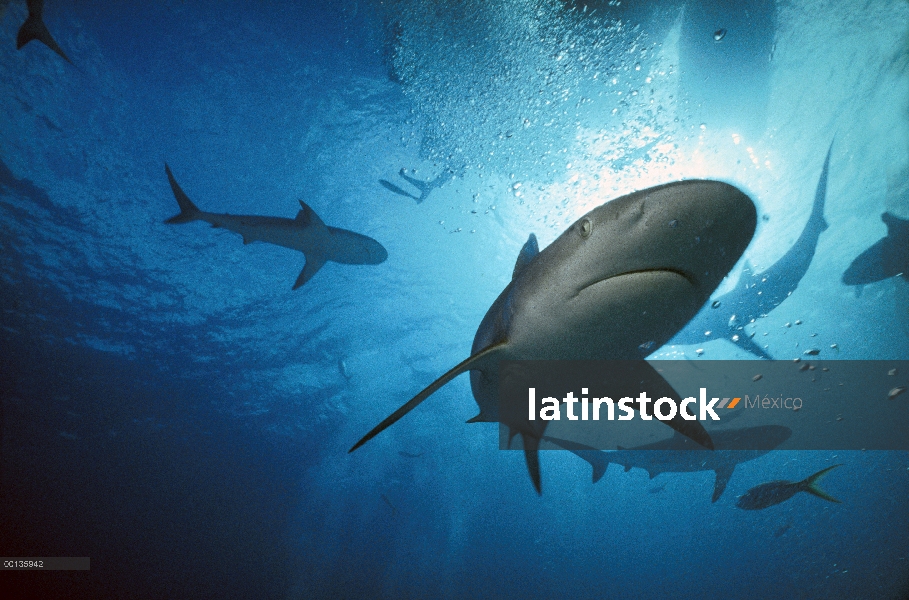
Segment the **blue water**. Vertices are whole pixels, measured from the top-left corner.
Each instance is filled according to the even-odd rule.
[[[880,213],[909,217],[909,200],[892,191],[909,161],[909,5],[898,0],[754,2],[731,14],[718,3],[525,1],[195,2],[46,2],[44,20],[73,66],[36,41],[16,51],[15,34],[27,15],[24,1],[0,2],[0,313],[2,424],[0,552],[3,556],[90,556],[90,572],[0,573],[0,588],[55,598],[905,598],[909,592],[909,463],[906,452],[774,452],[738,467],[723,498],[711,504],[712,473],[664,474],[652,483],[645,472],[612,466],[600,482],[591,485],[589,466],[566,452],[543,453],[543,496],[531,487],[521,453],[500,452],[496,426],[463,422],[477,413],[466,377],[460,377],[354,455],[346,449],[390,412],[468,355],[477,325],[511,274],[520,247],[532,231],[544,247],[586,211],[626,192],[684,178],[715,178],[735,184],[754,198],[761,219],[746,258],[759,271],[787,252],[806,222],[827,148],[834,141],[825,215],[828,223],[810,268],[791,297],[761,320],[756,339],[776,358],[792,358],[815,343],[837,359],[909,359],[909,285],[899,276],[855,290],[839,280],[852,260],[886,233]],[[299,253],[264,244],[243,245],[237,235],[202,224],[164,225],[178,210],[163,170],[165,159],[188,194],[205,211],[294,217],[303,198],[327,224],[372,236],[388,248],[389,260],[375,267],[328,264],[299,291],[289,289],[305,263]],[[822,483],[841,505],[803,494],[761,512],[736,509],[735,498],[766,480],[803,478],[835,462],[844,463]],[[414,193],[398,171],[426,181],[449,169],[455,177],[418,204],[379,185],[381,178]],[[655,349],[654,357],[748,358],[729,342]]]

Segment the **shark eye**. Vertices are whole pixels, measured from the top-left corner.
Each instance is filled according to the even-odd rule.
[[[580,234],[583,238],[587,238],[590,234],[593,226],[591,221],[587,218],[582,220],[580,227]]]

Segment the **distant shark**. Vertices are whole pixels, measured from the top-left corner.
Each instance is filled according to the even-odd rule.
[[[28,13],[28,17],[18,31],[17,38],[17,49],[21,49],[25,45],[32,40],[36,40],[40,41],[72,65],[72,63],[51,35],[43,21],[43,14],[44,0],[27,0]]]
[[[379,182],[385,188],[399,195],[414,199],[418,203],[422,203],[429,195],[432,190],[440,187],[454,178],[455,174],[452,170],[445,170],[435,179],[431,181],[424,181],[408,176],[403,168],[399,171],[399,176],[415,187],[420,191],[420,195],[416,196],[402,189],[396,185],[384,179],[380,179]]]
[[[223,227],[242,236],[244,244],[261,241],[303,252],[306,259],[305,266],[293,286],[294,291],[309,281],[327,261],[349,264],[378,264],[384,262],[388,255],[386,249],[377,241],[367,236],[346,230],[325,225],[312,209],[301,200],[301,208],[295,219],[265,216],[220,214],[205,212],[198,209],[179,186],[166,163],[165,169],[173,192],[181,210],[179,214],[165,221],[170,224],[180,224],[198,220],[206,221],[216,228]]]
[[[744,326],[768,314],[793,293],[806,273],[813,259],[820,234],[829,227],[823,216],[832,146],[831,141],[817,186],[811,214],[800,236],[786,254],[770,267],[759,273],[754,273],[747,263],[735,288],[706,305],[690,323],[668,343],[675,345],[698,344],[715,339],[727,339],[739,347],[761,358],[772,359],[770,355],[753,341],[752,337],[745,333]]]
[[[602,477],[610,463],[622,465],[626,473],[633,468],[644,469],[652,479],[663,473],[715,471],[715,481],[712,502],[716,502],[722,495],[737,465],[757,458],[776,448],[791,436],[791,430],[783,426],[769,425],[746,428],[714,431],[710,434],[716,449],[711,451],[700,449],[689,439],[676,433],[673,438],[641,446],[606,452],[576,443],[547,436],[543,439],[573,453],[592,465],[594,484]],[[756,448],[754,450],[722,450],[731,446]]]
[[[532,233],[519,254],[512,279],[487,312],[476,333],[470,357],[450,370],[380,423],[351,448],[351,453],[408,413],[454,377],[470,370],[472,392],[481,412],[468,422],[499,422],[508,427],[512,438],[520,433],[530,477],[538,493],[541,489],[538,449],[547,421],[527,421],[525,403],[520,406],[499,405],[499,362],[503,360],[561,360],[612,359],[629,361],[637,367],[634,384],[641,385],[655,396],[676,396],[674,389],[640,355],[641,344],[662,345],[678,332],[697,312],[740,257],[753,236],[757,222],[754,203],[738,189],[722,182],[694,180],[672,183],[640,191],[606,203],[582,217],[541,252]],[[699,421],[687,421],[678,417],[665,423],[708,449],[714,445]],[[608,373],[608,381],[621,379],[625,374]]]
[[[909,281],[909,220],[903,220],[885,211],[881,217],[887,228],[887,235],[859,255],[851,264],[842,277],[843,284],[851,286],[861,286],[897,276],[901,276]]]

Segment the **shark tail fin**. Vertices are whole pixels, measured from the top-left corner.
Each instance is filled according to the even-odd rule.
[[[51,35],[44,23],[40,12],[36,13],[30,11],[28,17],[18,31],[17,36],[17,49],[21,49],[25,45],[31,41],[36,40],[40,41],[72,65],[72,63]]]
[[[802,490],[831,502],[840,503],[841,501],[828,494],[817,486],[817,482],[830,471],[835,468],[841,466],[841,464],[837,464],[824,469],[806,478],[802,483]]]
[[[485,361],[496,354],[503,348],[506,342],[502,342],[488,347],[466,359],[447,372],[410,400],[395,411],[370,431],[351,447],[348,453],[353,452],[404,416],[435,392],[457,376],[469,370],[481,368]]]
[[[190,222],[200,218],[201,212],[180,187],[176,181],[167,163],[165,163],[165,168],[171,188],[180,208],[180,213],[166,220],[165,223],[172,224],[181,224]]]

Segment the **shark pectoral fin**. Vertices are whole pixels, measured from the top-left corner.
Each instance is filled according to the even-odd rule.
[[[521,435],[524,449],[525,459],[532,482],[538,494],[542,495],[541,488],[541,482],[539,458],[539,451],[540,439],[522,432]]]
[[[165,163],[165,169],[171,189],[180,208],[180,213],[166,220],[165,223],[172,224],[180,224],[187,223],[200,218],[201,212],[196,206],[188,197],[176,181],[167,163]],[[218,227],[218,223],[212,223],[212,227]]]
[[[802,482],[802,490],[834,503],[841,503],[841,501],[828,494],[817,486],[818,481],[830,471],[835,468],[841,466],[841,464],[837,464],[822,470],[810,476]]]
[[[729,467],[723,466],[715,469],[715,483],[711,502],[715,503],[721,497],[728,484],[733,474],[734,467]]]
[[[601,479],[607,470],[609,463],[606,453],[591,447],[579,443],[561,439],[544,436],[543,439],[558,446],[563,449],[569,451],[590,464],[592,468],[592,482],[595,483]]]
[[[494,360],[496,355],[504,348],[507,342],[502,342],[486,348],[463,361],[443,375],[381,422],[356,443],[349,451],[349,453],[357,449],[408,413],[436,391],[460,374],[472,369],[479,369],[486,365],[488,360]]]
[[[539,253],[538,243],[535,235],[532,232],[519,253],[513,272],[512,280],[516,279],[523,270]]]
[[[312,208],[307,205],[303,200],[299,200],[301,208],[294,220],[300,225],[304,227],[313,227],[321,229],[328,229],[325,224]]]
[[[739,335],[738,340],[732,342],[745,351],[764,359],[772,360],[772,357],[763,349],[758,346],[752,339],[746,335]]]
[[[304,267],[293,286],[292,289],[296,290],[310,280],[316,273],[326,262],[323,257],[312,254],[308,254],[306,257],[306,263]],[[244,237],[244,243],[247,243],[245,239]]]
[[[629,383],[636,389],[638,385],[642,384],[652,393],[653,398],[668,397],[677,397],[675,390],[651,364],[644,360],[634,363],[634,369],[624,375],[624,379],[620,380],[622,385],[626,390]],[[676,414],[671,420],[663,421],[666,425],[704,447],[713,450],[714,445],[710,436],[699,420],[687,420],[680,414]],[[623,395],[633,396],[635,394],[623,392]]]

